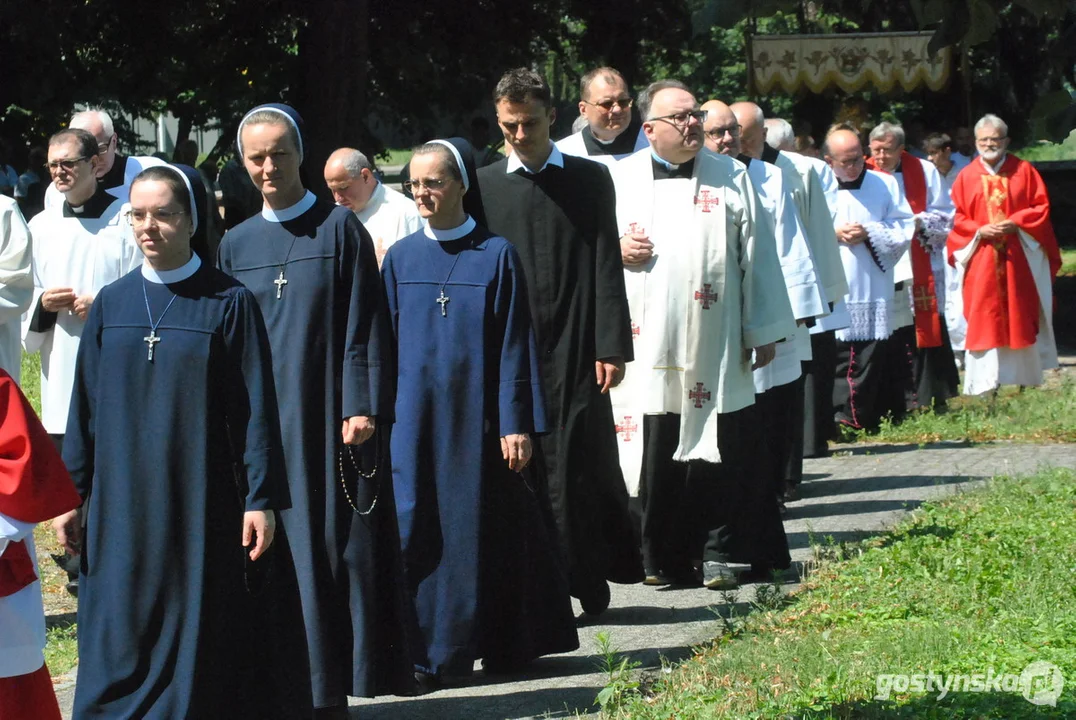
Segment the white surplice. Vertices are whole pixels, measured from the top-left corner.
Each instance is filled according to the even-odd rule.
[[[15,201],[5,196],[0,196],[0,366],[18,383],[20,378],[21,360],[21,332],[20,317],[30,305],[33,298],[33,285],[31,269],[31,251],[29,230]]]
[[[755,401],[749,360],[743,359],[743,351],[792,336],[796,327],[786,292],[772,292],[784,285],[771,228],[758,224],[759,202],[742,163],[703,149],[696,157],[692,178],[654,180],[652,151],[648,147],[616,164],[612,173],[616,189],[617,219],[620,233],[645,232],[654,246],[654,257],[642,265],[625,267],[625,279],[635,340],[635,360],[628,365],[624,380],[612,394],[622,467],[629,493],[638,495],[643,436],[641,431],[644,414],[680,414],[680,442],[672,459],[718,462],[717,431],[718,415],[742,409]]]
[[[591,155],[589,154],[583,138],[583,131],[576,132],[556,142],[556,147],[564,154],[580,157],[604,164],[611,169],[620,161],[640,150],[650,148],[644,132],[640,127],[632,153]]]
[[[65,203],[47,208],[28,223],[32,238],[33,300],[23,317],[23,343],[28,352],[41,351],[41,420],[49,434],[65,434],[79,341],[85,323],[71,310],[57,312],[55,325],[41,332],[30,330],[44,290],[64,287],[73,289],[76,294],[96,296],[100,289],[139,266],[143,256],[121,211],[126,203],[117,199],[97,218],[83,218],[76,215],[64,216]]]
[[[865,170],[859,188],[842,188],[838,190],[836,224],[859,223],[868,231],[868,240],[855,245],[841,244],[840,251],[849,287],[845,302],[850,318],[849,326],[835,332],[839,341],[875,340],[888,338],[893,327],[891,315],[894,307],[894,268],[913,240],[914,225],[911,210],[899,190],[896,180],[891,176],[871,170]]]
[[[41,668],[44,663],[43,649],[46,641],[45,625],[40,580],[36,581],[5,597],[0,597],[0,678],[14,677],[31,673]],[[0,513],[0,557],[5,552],[11,543],[24,542],[30,558],[36,560],[36,556],[32,532],[35,524],[23,522]]]
[[[396,241],[421,230],[424,224],[413,200],[379,181],[366,206],[355,214],[372,237],[379,268],[383,261],[385,254]]]

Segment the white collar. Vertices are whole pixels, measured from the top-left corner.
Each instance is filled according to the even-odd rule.
[[[194,275],[201,265],[201,261],[197,254],[192,253],[191,259],[181,267],[172,270],[160,271],[155,270],[149,263],[148,260],[144,260],[142,266],[142,274],[145,279],[156,284],[170,284],[183,281]]]
[[[536,171],[524,165],[517,153],[513,152],[507,161],[506,172],[510,174],[522,168],[531,174],[538,174],[551,165],[563,168],[564,164],[563,154],[551,140],[550,145],[552,149],[544,165]]]
[[[262,217],[268,221],[281,223],[292,220],[300,216],[309,210],[316,202],[317,198],[311,191],[307,190],[303,198],[295,204],[287,208],[279,210],[275,210],[264,205],[261,212]]]
[[[355,214],[362,218],[364,217],[368,219],[379,207],[385,200],[385,189],[384,184],[378,181],[366,204],[361,210],[355,211]]]
[[[455,228],[445,230],[443,229],[436,229],[429,226],[428,221],[424,225],[424,234],[429,238],[441,242],[445,242],[459,239],[473,232],[477,226],[476,221],[468,215],[467,218],[462,224]]]
[[[990,175],[997,175],[998,172],[1007,159],[1007,151],[1000,156],[1000,157],[994,166],[992,166],[984,160],[980,154],[978,158],[982,165]]]

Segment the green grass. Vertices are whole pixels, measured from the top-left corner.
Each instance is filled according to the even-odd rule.
[[[1076,474],[1071,470],[1046,470],[1028,479],[996,478],[986,486],[921,508],[890,534],[862,543],[841,554],[847,559],[824,561],[808,578],[804,589],[786,608],[753,613],[712,643],[669,674],[661,676],[648,694],[634,693],[616,707],[606,706],[606,717],[654,720],[705,718],[999,718],[1076,717],[1076,591],[1072,581],[1076,566]],[[1033,661],[1053,662],[1069,682],[1055,708],[1032,705],[1017,692],[926,694],[892,692],[887,699],[876,699],[880,674],[1018,674]]]
[[[1063,277],[1076,277],[1076,248],[1061,248],[1061,255],[1062,265],[1058,274]]]
[[[399,149],[393,148],[389,148],[378,155],[376,159],[378,165],[383,168],[389,166],[398,166],[403,165],[410,161],[412,150],[411,148],[403,148]]]
[[[50,627],[47,631],[47,641],[45,651],[46,664],[52,677],[57,677],[67,674],[76,667],[78,661],[77,630],[75,623]]]
[[[39,416],[41,412],[40,397],[41,362],[39,353],[24,353],[22,356],[19,385],[23,391]]]
[[[1061,143],[1054,143],[1044,142],[1017,149],[1011,150],[1014,154],[1025,160],[1033,162],[1069,160],[1076,159],[1076,133],[1072,133]]]
[[[981,442],[1003,440],[1026,442],[1076,442],[1076,381],[1068,377],[1055,385],[1027,389],[1020,393],[1017,388],[1003,388],[994,400],[988,396],[961,396],[950,401],[948,413],[939,415],[932,412],[913,413],[897,425],[885,419],[877,432],[858,431],[845,427],[841,428],[841,442],[925,443],[943,441],[964,441]]]

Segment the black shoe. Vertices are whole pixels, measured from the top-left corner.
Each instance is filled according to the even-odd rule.
[[[425,695],[434,692],[443,688],[443,682],[440,675],[421,671],[414,671],[414,677],[415,683],[413,696]]]
[[[592,616],[596,616],[608,609],[611,599],[609,584],[603,579],[599,583],[595,583],[593,588],[584,596],[579,598],[584,613]]]

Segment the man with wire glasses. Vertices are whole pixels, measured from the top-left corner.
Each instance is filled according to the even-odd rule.
[[[582,129],[555,143],[562,153],[591,159],[609,166],[647,145],[645,136],[641,133],[641,120],[632,113],[633,102],[626,83],[618,71],[610,67],[600,67],[585,73],[580,83],[579,117],[586,122]]]

